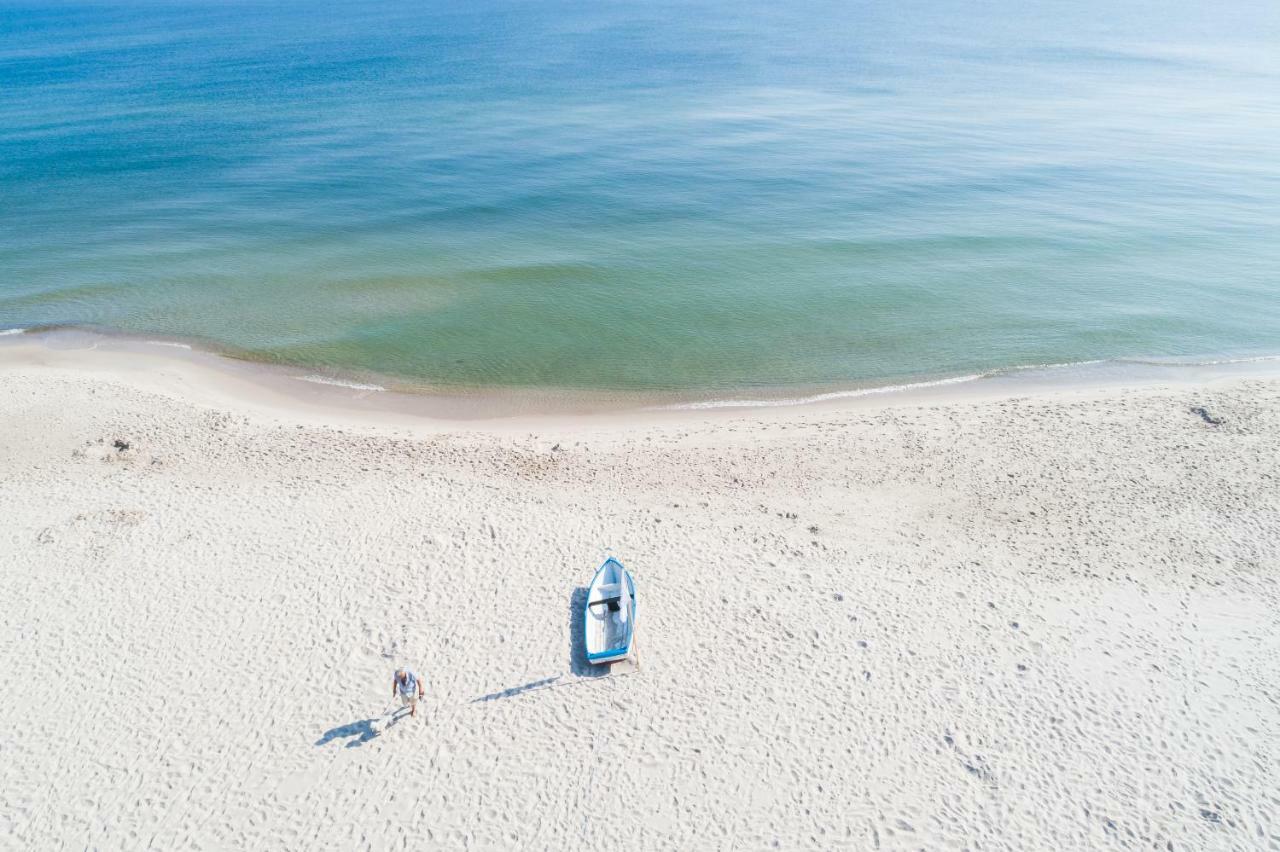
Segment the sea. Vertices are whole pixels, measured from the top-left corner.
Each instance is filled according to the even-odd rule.
[[[735,398],[756,389],[832,389],[947,381],[1040,365],[1135,361],[1206,363],[1280,355],[1280,4],[1270,0],[1205,3],[1127,0],[917,0],[826,2],[778,0],[382,2],[0,2],[0,334],[70,327],[170,341],[374,387],[643,391]]]

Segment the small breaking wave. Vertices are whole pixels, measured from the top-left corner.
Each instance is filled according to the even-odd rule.
[[[382,386],[374,384],[368,384],[337,379],[319,375],[308,375],[297,377],[300,380],[318,384],[341,387],[354,390],[381,392],[387,389]]]
[[[145,340],[144,343],[151,345],[183,349],[188,351],[192,350],[192,346],[186,343],[155,340]]]
[[[998,375],[1006,373],[1035,370],[1048,370],[1082,366],[1088,366],[1107,363],[1108,359],[1093,359],[1076,361],[1043,363],[1014,366],[994,369],[985,375]]]
[[[1097,359],[1017,365],[995,368],[984,372],[934,380],[830,392],[806,396],[775,399],[720,399],[677,404],[657,407],[663,410],[709,410],[727,408],[762,408],[806,405],[819,402],[909,391],[920,389],[965,383],[986,378],[998,378],[1026,372],[1042,370],[1047,372],[1077,367],[1090,367],[1104,364],[1135,365],[1173,368],[1182,367],[1204,367],[1280,361],[1280,355],[1266,355],[1232,358],[1189,360],[1130,358]]]
[[[21,328],[14,328],[10,329],[6,329],[0,330],[0,337],[20,334],[24,333],[25,329]]]
[[[1116,363],[1163,367],[1200,367],[1280,361],[1280,355],[1266,355],[1231,358],[1191,360],[1165,359],[1117,358]]]
[[[809,396],[779,399],[741,399],[711,400],[667,406],[663,408],[678,410],[699,410],[746,407],[757,408],[805,405],[825,401],[907,391],[969,382],[982,378],[985,374],[971,374],[936,380],[823,393]]]

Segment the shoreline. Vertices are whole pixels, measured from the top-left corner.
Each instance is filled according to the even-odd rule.
[[[55,368],[132,381],[145,388],[204,404],[246,406],[264,413],[304,415],[310,422],[324,422],[326,415],[354,425],[508,427],[522,428],[541,422],[647,423],[748,416],[766,418],[801,412],[974,402],[1111,388],[1135,389],[1204,384],[1230,379],[1280,377],[1280,354],[1195,360],[1146,358],[1102,359],[1071,363],[1017,366],[964,375],[907,378],[891,383],[725,390],[648,392],[577,389],[410,387],[379,377],[260,362],[205,349],[193,342],[157,337],[141,337],[71,328],[39,330],[7,329],[0,331],[0,371],[29,367]]]

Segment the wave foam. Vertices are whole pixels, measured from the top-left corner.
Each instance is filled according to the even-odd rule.
[[[1007,373],[1042,369],[1046,370],[1082,366],[1088,366],[1107,363],[1108,359],[1085,360],[1064,362],[1056,362],[1010,366],[992,370],[989,375],[996,375]]]
[[[325,385],[341,387],[361,391],[372,391],[381,392],[387,389],[379,385],[354,382],[317,375],[309,375],[297,377],[300,380]]]
[[[831,400],[901,392],[925,388],[964,383],[984,378],[996,378],[1026,371],[1045,370],[1059,370],[1064,368],[1094,366],[1101,364],[1128,364],[1167,367],[1196,367],[1280,361],[1280,354],[1244,357],[1188,361],[1130,358],[1099,359],[1018,365],[996,368],[985,372],[936,380],[824,393],[808,396],[777,399],[735,399],[709,400],[658,407],[665,410],[705,410],[727,408],[760,408],[804,405]]]
[[[192,346],[185,343],[154,340],[146,340],[141,342],[151,345],[184,349],[185,350],[192,350]]]
[[[19,328],[14,328],[12,329],[6,329],[0,330],[0,337],[5,336],[15,335],[24,333],[25,329]]]
[[[681,410],[698,410],[745,407],[760,408],[804,405],[837,399],[853,398],[881,394],[901,392],[925,388],[965,383],[982,378],[984,374],[971,374],[936,380],[823,393],[809,396],[779,399],[742,399],[712,400],[668,406],[663,408]]]
[[[1263,355],[1246,357],[1197,360],[1155,359],[1129,358],[1122,358],[1116,359],[1119,363],[1166,367],[1199,367],[1251,363],[1258,363],[1276,361],[1280,361],[1280,355]]]

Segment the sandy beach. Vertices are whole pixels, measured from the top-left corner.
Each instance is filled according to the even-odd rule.
[[[0,370],[0,847],[55,849],[510,849],[1278,849],[1280,834],[1280,379],[1252,376],[1170,385],[1048,390],[1017,397],[908,399],[779,411],[457,421],[279,403],[187,364],[6,349]],[[624,561],[639,585],[639,662],[604,676],[581,663],[574,627],[583,589],[606,552]],[[397,664],[414,667],[430,681],[424,713],[374,736]]]

